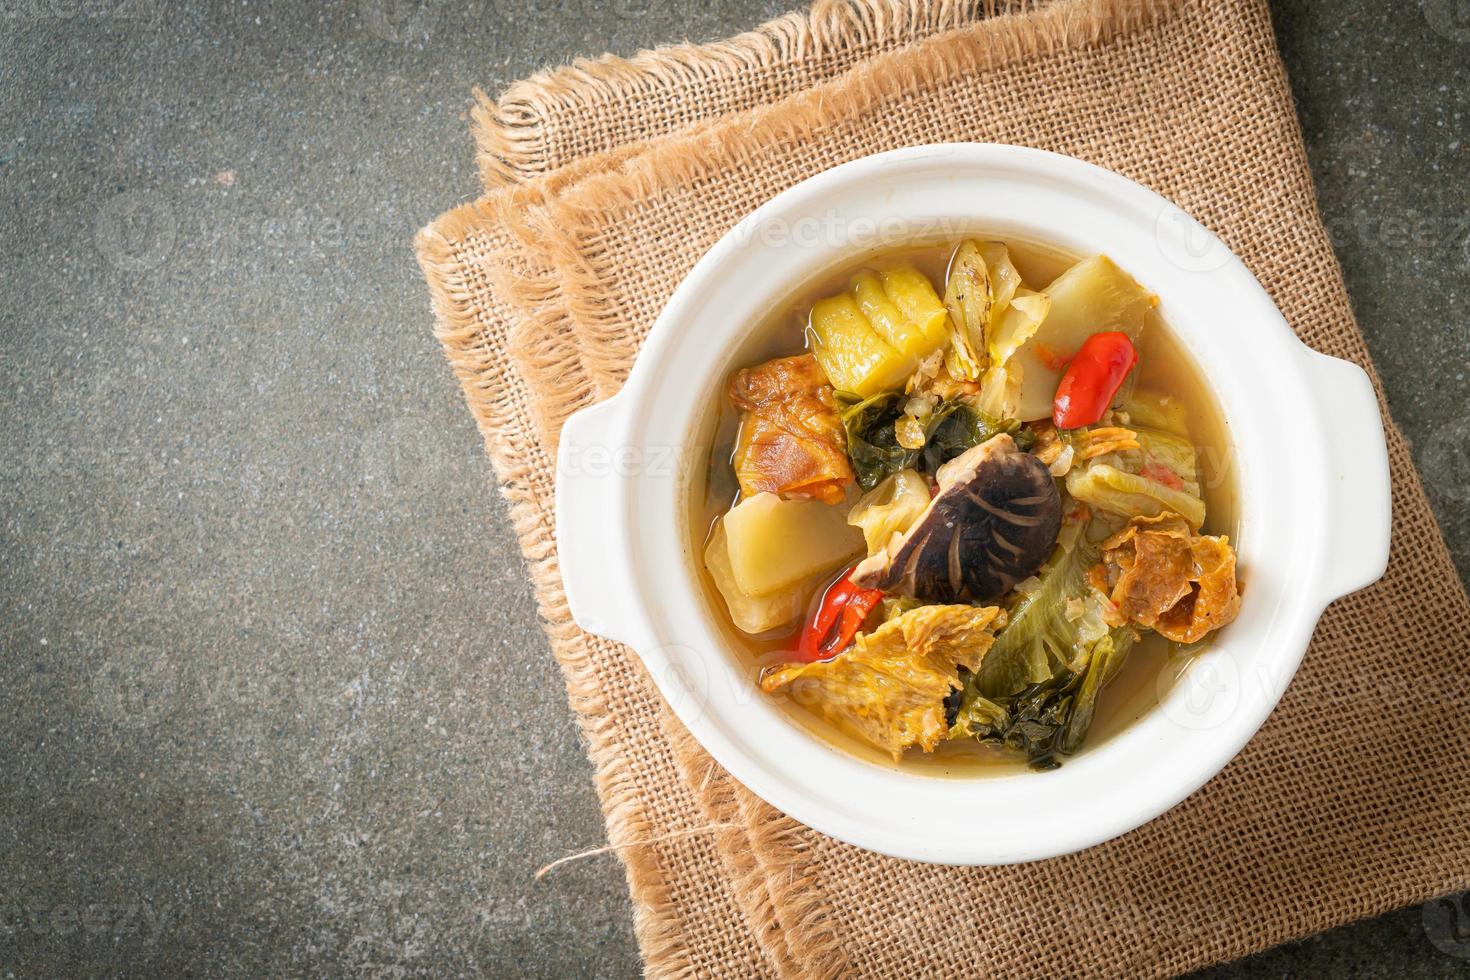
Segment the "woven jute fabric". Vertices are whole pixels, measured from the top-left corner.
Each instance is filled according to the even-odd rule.
[[[787,14],[738,37],[710,44],[669,46],[628,59],[606,56],[539,73],[492,99],[480,91],[471,114],[479,164],[487,189],[545,175],[566,164],[677,131],[690,124],[769,103],[837,76],[868,57],[907,45],[917,38],[963,26],[985,17],[1037,9],[1050,0],[818,0],[808,9]]]
[[[1390,568],[1381,583],[1331,606],[1279,708],[1231,766],[1185,802],[1145,827],[1074,856],[1004,869],[952,869],[891,860],[831,840],[770,809],[711,762],[663,705],[632,651],[579,632],[568,616],[554,546],[554,452],[560,425],[574,410],[617,391],[654,317],[697,258],[747,211],[795,182],[850,159],[898,146],[957,140],[1012,142],[1067,153],[1118,171],[1176,200],[1237,250],[1308,345],[1371,368],[1320,219],[1264,0],[1058,0],[1021,14],[987,17],[858,58],[847,72],[776,100],[716,107],[724,114],[611,141],[579,157],[573,143],[557,150],[565,165],[443,216],[418,239],[445,349],[483,432],[525,552],[549,635],[588,741],[611,840],[624,860],[635,907],[635,925],[650,974],[743,976],[1166,975],[1238,956],[1353,919],[1470,886],[1470,773],[1455,765],[1470,734],[1470,610],[1400,433],[1389,424],[1395,527]],[[674,102],[686,81],[673,70],[657,78]],[[977,814],[977,834],[987,822],[1026,814]],[[775,61],[749,65],[749,72],[788,70]],[[651,98],[641,87],[626,96],[632,106]]]

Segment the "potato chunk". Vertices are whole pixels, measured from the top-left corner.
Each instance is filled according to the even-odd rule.
[[[751,597],[768,596],[822,571],[830,570],[865,551],[863,534],[846,522],[849,507],[810,500],[784,500],[768,492],[741,501],[724,516],[732,577],[741,592]]]
[[[741,591],[734,579],[728,552],[728,539],[722,519],[717,524],[704,553],[706,567],[725,602],[733,624],[744,633],[758,634],[793,625],[802,617],[807,602],[818,583],[809,580],[797,583],[766,596],[750,596]]]

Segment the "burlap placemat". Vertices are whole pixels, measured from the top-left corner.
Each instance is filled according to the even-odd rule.
[[[1470,776],[1451,765],[1470,730],[1464,675],[1470,659],[1470,611],[1397,430],[1390,430],[1396,524],[1391,571],[1382,583],[1330,609],[1283,704],[1233,765],[1192,798],[1149,826],[1080,855],[1012,869],[947,869],[886,860],[822,837],[769,810],[708,761],[658,701],[631,652],[577,632],[560,593],[552,533],[553,453],[558,426],[572,410],[617,388],[646,329],[682,274],[741,214],[791,183],[845,160],[898,145],[964,138],[1027,143],[1093,160],[1152,186],[1194,212],[1246,258],[1303,338],[1319,349],[1368,364],[1314,202],[1289,96],[1262,2],[1139,4],[1062,0],[1031,16],[994,19],[871,59],[836,81],[740,116],[602,154],[444,217],[419,240],[448,352],[486,437],[530,563],[553,645],[590,742],[612,842],[623,847],[644,952],[651,974],[1145,974],[1179,972],[1470,884],[1470,846],[1462,830],[1470,813]]]
[[[471,115],[479,165],[487,190],[549,174],[567,164],[671,133],[694,123],[772,103],[795,92],[834,78],[862,60],[904,46],[917,38],[963,26],[985,17],[1039,8],[1050,0],[817,0],[808,9],[787,14],[742,35],[717,43],[672,45],[628,59],[606,56],[539,73],[512,86],[496,100],[478,89]]]

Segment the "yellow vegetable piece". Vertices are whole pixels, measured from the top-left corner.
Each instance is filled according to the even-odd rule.
[[[922,358],[942,347],[947,340],[947,312],[929,278],[908,262],[882,266],[878,271],[884,290],[891,301],[924,338],[924,348],[911,352]]]
[[[796,584],[817,573],[828,571],[864,551],[863,534],[847,524],[848,504],[831,505],[813,500],[784,500],[772,493],[761,493],[741,501],[724,516],[723,525],[728,538],[728,553],[732,576],[740,592],[753,597],[768,596]]]
[[[853,298],[875,332],[899,352],[916,359],[927,353],[925,338],[892,301],[884,290],[882,282],[874,272],[864,270],[852,278],[850,289]]]
[[[875,270],[863,270],[854,276],[846,293],[824,299],[814,305],[810,323],[813,336],[813,352],[835,388],[864,397],[901,387],[921,360],[947,343],[948,316],[931,283],[920,271],[908,263],[897,263]]]
[[[732,621],[737,628],[749,634],[758,634],[795,624],[803,615],[807,602],[819,581],[809,579],[766,596],[750,596],[741,591],[735,581],[728,553],[728,539],[722,519],[717,524],[704,553],[705,564],[718,590],[724,599]]]
[[[905,356],[877,335],[851,295],[845,293],[818,301],[813,307],[810,319],[812,350],[828,380],[837,391],[849,392],[865,398],[883,391],[900,388],[916,365],[913,358]]]

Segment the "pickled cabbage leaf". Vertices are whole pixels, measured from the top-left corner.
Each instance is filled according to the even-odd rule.
[[[945,363],[950,375],[959,380],[978,381],[987,368],[1001,364],[1011,353],[1009,341],[1000,343],[1001,353],[997,354],[997,336],[1013,337],[1018,326],[1024,326],[1029,315],[1038,323],[1044,312],[1034,316],[1035,304],[1027,307],[1032,312],[1013,317],[1012,303],[1022,294],[1038,295],[1022,288],[1022,277],[1011,260],[1008,248],[1001,242],[969,240],[961,244],[952,257],[946,279],[944,303],[949,315],[950,345],[946,352]]]
[[[762,677],[761,686],[766,693],[785,691],[794,701],[812,709],[842,731],[891,754],[896,761],[910,745],[930,752],[948,733],[945,698],[963,685],[958,671],[977,667],[992,643],[994,627],[1005,619],[1000,608],[963,605],[928,605],[904,612],[869,633],[859,635],[851,647],[831,660],[779,666]]]
[[[917,420],[923,431],[924,441],[922,448],[907,448],[900,445],[895,426],[903,417],[908,397],[896,392],[886,392],[860,400],[839,394],[843,406],[840,415],[847,436],[847,453],[858,484],[865,491],[871,491],[885,478],[904,469],[915,469],[932,474],[944,463],[1001,432],[1012,432],[1020,440],[1025,437],[1016,421],[1001,423],[958,399],[939,402]]]
[[[952,378],[977,381],[986,366],[986,336],[996,299],[993,289],[991,273],[976,241],[966,241],[959,246],[951,260],[946,282],[944,301],[950,319],[949,330],[950,347],[946,354],[945,364]]]
[[[1061,544],[1040,576],[1039,586],[1022,596],[1010,613],[1009,625],[998,634],[997,640],[975,675],[973,691],[990,699],[1017,694],[1026,687],[1051,681],[1058,673],[1075,671],[1086,665],[1092,646],[1109,633],[1103,598],[1089,583],[1086,572],[1100,560],[1101,543],[1089,540],[1086,532],[1073,535],[1070,544]]]
[[[882,550],[896,534],[902,535],[922,516],[931,499],[928,483],[916,470],[904,469],[888,477],[860,499],[848,515],[848,523],[861,529],[870,555]]]
[[[989,367],[981,380],[980,410],[999,418],[1016,418],[1020,416],[1021,382],[1024,376],[1024,370],[1015,355],[1038,330],[1048,313],[1050,306],[1049,296],[1024,289],[1019,289],[1005,312],[997,317],[990,330],[988,350]]]
[[[1154,480],[1125,471],[1109,464],[1099,463],[1068,473],[1067,490],[1076,498],[1107,511],[1124,516],[1140,515],[1155,516],[1170,511],[1182,514],[1197,528],[1204,522],[1205,510],[1203,502],[1183,491],[1170,488]]]
[[[966,675],[963,689],[950,697],[950,738],[967,738],[1007,746],[1024,754],[1034,769],[1055,768],[1059,758],[1080,748],[1093,718],[1100,692],[1121,666],[1136,636],[1129,626],[1108,622],[1109,604],[1088,577],[1100,556],[1108,522],[1075,514],[1064,526],[1057,548],[1035,586],[1022,594],[980,665]]]
[[[1003,314],[997,317],[989,336],[988,352],[995,363],[1008,363],[1012,357],[1037,331],[1049,312],[1052,300],[1045,294],[1021,288],[1015,295],[1011,303]]]
[[[976,242],[976,249],[979,256],[985,263],[989,272],[992,296],[992,305],[990,313],[990,324],[991,328],[1003,316],[1018,293],[1023,291],[1021,274],[1011,260],[1008,248],[1004,243],[995,241]]]
[[[1084,465],[1074,467],[1066,476],[1067,490],[1074,498],[1100,510],[1124,517],[1145,516],[1154,517],[1166,512],[1182,514],[1193,528],[1201,527],[1206,516],[1199,483],[1195,448],[1187,439],[1159,430],[1135,427],[1133,431],[1139,448],[1109,453],[1087,460]],[[1087,439],[1086,432],[1076,438]]]
[[[1186,439],[1190,437],[1187,407],[1179,397],[1149,389],[1140,388],[1134,392],[1123,407],[1130,424],[1154,429]]]

